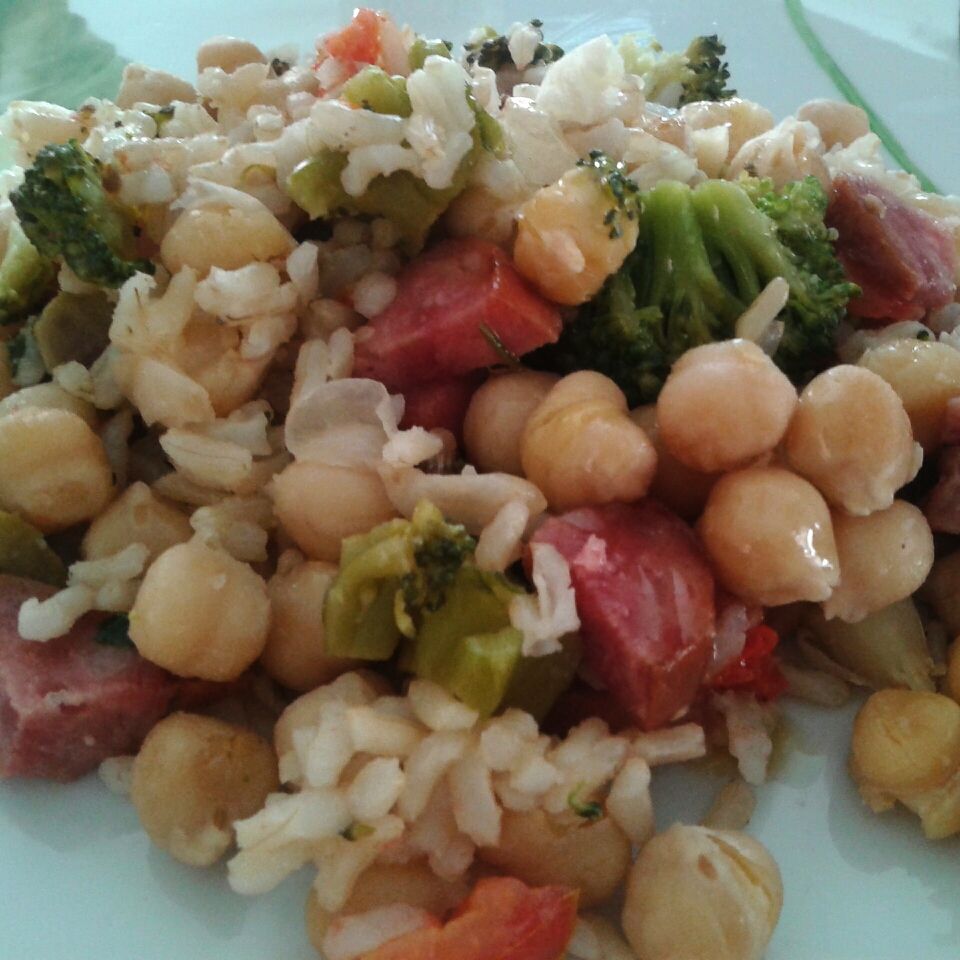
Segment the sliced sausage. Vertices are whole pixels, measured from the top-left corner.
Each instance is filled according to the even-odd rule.
[[[625,710],[645,729],[660,727],[692,703],[711,655],[714,630],[714,578],[690,527],[656,501],[646,500],[633,505],[617,504],[575,510],[546,521],[536,532],[531,542],[551,543],[569,563],[581,623],[585,662]]]
[[[865,318],[890,321],[920,319],[928,312],[951,302],[956,294],[956,251],[952,236],[924,212],[910,206],[880,185],[860,176],[842,175],[834,179],[825,223],[837,231],[836,251],[848,277],[861,287],[862,295],[851,300],[848,307],[850,313]]]
[[[475,239],[444,241],[412,263],[399,279],[397,295],[388,308],[356,334],[354,376],[378,379],[393,391],[427,382],[447,379],[504,362],[503,350],[518,356],[558,339],[562,324],[559,311],[526,284],[505,252],[494,244]]]
[[[55,591],[49,586],[19,578],[0,576],[0,777],[37,777],[68,781],[86,774],[108,757],[135,751],[153,724],[175,706],[185,705],[181,693],[191,702],[209,698],[211,684],[200,690],[196,684],[181,680],[142,659],[134,650],[105,645],[94,640],[102,617],[91,615],[83,618],[68,635],[43,643],[21,640],[17,630],[17,613],[22,602],[30,597],[45,598]]]

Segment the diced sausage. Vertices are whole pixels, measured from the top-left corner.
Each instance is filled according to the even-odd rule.
[[[861,287],[862,295],[851,300],[848,308],[850,313],[864,318],[887,321],[921,319],[929,311],[952,302],[956,293],[957,254],[952,236],[924,212],[910,206],[877,183],[859,176],[842,175],[834,179],[825,223],[837,230],[836,251],[848,277]]]
[[[399,391],[428,382],[453,378],[505,361],[495,342],[517,357],[559,338],[562,323],[559,311],[526,284],[514,267],[508,255],[496,245],[477,239],[444,241],[416,260],[399,279],[397,295],[388,308],[356,333],[354,376],[378,379],[390,389]]]
[[[536,532],[531,541],[551,543],[569,563],[581,624],[585,663],[635,721],[648,730],[664,725],[689,705],[695,697],[711,655],[715,613],[713,576],[691,529],[658,502],[646,500],[634,505],[616,504],[576,510],[548,520]]]
[[[19,607],[28,597],[48,597],[54,590],[46,585],[14,577],[0,576],[0,777],[37,777],[68,781],[86,774],[108,757],[135,751],[154,723],[175,706],[187,706],[179,694],[186,693],[188,702],[209,699],[211,686],[186,683],[142,659],[134,650],[104,645],[94,639],[102,617],[90,615],[82,619],[68,635],[44,643],[21,640],[16,627]]]
[[[429,430],[440,428],[448,430],[461,442],[465,415],[471,399],[480,381],[480,375],[469,375],[464,377],[430,382],[405,388],[403,395],[405,402],[404,415],[400,425],[404,429],[414,426],[419,426]]]

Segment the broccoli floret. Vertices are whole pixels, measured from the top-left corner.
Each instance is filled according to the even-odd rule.
[[[476,65],[489,68],[496,71],[506,67],[514,67],[515,63],[509,49],[510,35],[497,34],[493,27],[483,27],[464,46],[464,58],[467,65]],[[565,52],[557,44],[543,42],[542,20],[530,20],[529,25],[540,37],[529,66],[545,65],[560,59]]]
[[[17,221],[13,221],[10,226],[3,258],[0,262],[0,325],[15,322],[41,306],[52,291],[55,273],[52,263],[30,243]]]
[[[135,259],[137,228],[131,215],[107,190],[104,183],[105,167],[72,139],[66,144],[51,144],[40,150],[32,167],[26,171],[24,182],[10,197],[25,234],[41,254],[52,259],[62,258],[82,280],[104,287],[116,288],[137,272],[153,273],[154,267],[149,260]]]
[[[720,101],[734,96],[736,91],[727,87],[726,83],[730,76],[728,64],[722,59],[727,49],[717,35],[695,37],[685,53],[688,74],[682,82],[683,91],[679,101],[680,105],[702,101]]]
[[[442,523],[433,531],[426,535],[414,550],[415,570],[403,578],[402,584],[404,604],[408,612],[436,611],[443,605],[447,591],[464,563],[472,558],[476,542],[460,525]]]
[[[710,179],[693,189],[676,182],[666,181],[639,197],[639,237],[636,249],[593,301],[566,327],[558,343],[538,353],[536,365],[564,372],[591,367],[616,380],[632,405],[654,400],[675,359],[692,346],[732,337],[737,319],[772,278],[783,277],[789,285],[789,299],[780,316],[785,328],[773,360],[799,384],[829,362],[838,325],[857,287],[845,281],[834,251],[831,232],[822,224],[827,199],[818,181],[811,177],[777,192],[768,181],[748,180],[738,183]]]
[[[722,60],[726,48],[716,35],[696,37],[684,53],[664,51],[658,41],[648,39],[644,45],[635,35],[625,35],[620,42],[619,50],[628,71],[643,78],[646,99],[672,107],[705,100],[712,101],[727,99],[735,95],[735,90],[727,88],[726,83],[730,76],[727,63]]]

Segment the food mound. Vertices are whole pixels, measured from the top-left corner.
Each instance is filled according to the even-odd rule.
[[[196,83],[130,64],[114,101],[89,99],[78,109],[14,101],[0,120],[18,163],[0,182],[0,776],[71,780],[93,771],[130,798],[151,841],[185,864],[209,866],[228,856],[229,884],[242,895],[263,894],[309,863],[317,873],[307,908],[308,937],[327,960],[671,960],[758,960],[775,930],[784,893],[767,849],[743,832],[768,769],[784,695],[838,707],[857,685],[872,690],[853,726],[850,772],[874,812],[905,805],[932,839],[960,833],[960,645],[960,552],[950,552],[960,528],[960,200],[922,192],[912,174],[887,170],[863,110],[846,103],[811,101],[783,120],[732,90],[722,42],[704,35],[676,54],[643,37],[596,38],[568,52],[546,41],[539,21],[476,31],[460,49],[364,8],[300,62],[224,36],[201,45]],[[732,777],[702,822],[654,831],[652,767],[726,755]]]

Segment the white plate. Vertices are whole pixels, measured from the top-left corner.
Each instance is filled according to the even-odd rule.
[[[310,960],[314,955],[305,938],[301,913],[309,877],[295,877],[270,896],[246,900],[230,893],[221,870],[200,872],[177,864],[150,847],[127,803],[111,795],[93,777],[68,787],[39,783],[10,783],[0,789],[0,960]],[[783,115],[811,96],[836,96],[836,87],[797,31],[795,20],[805,19],[832,59],[932,181],[946,191],[960,191],[960,59],[956,0],[876,0],[872,2],[745,0],[740,2],[615,0],[592,14],[572,0],[474,5],[406,0],[389,6],[423,32],[459,39],[478,21],[500,25],[540,15],[550,38],[566,46],[604,31],[653,30],[668,47],[681,47],[695,34],[717,31],[726,39],[737,89]],[[898,814],[875,818],[864,811],[845,771],[851,711],[790,710],[790,750],[774,781],[762,789],[752,832],[770,847],[783,872],[787,901],[767,960],[958,960],[960,949],[960,840],[926,844],[914,819]],[[176,0],[151,5],[84,0],[5,0],[0,3],[0,104],[13,97],[42,96],[73,104],[89,93],[109,94],[124,60],[133,59],[190,75],[197,43],[216,32],[248,36],[266,48],[294,41],[307,50],[316,34],[348,19],[353,4],[302,0],[251,0],[219,3]],[[718,782],[700,770],[657,772],[655,787],[660,821],[700,818]]]

